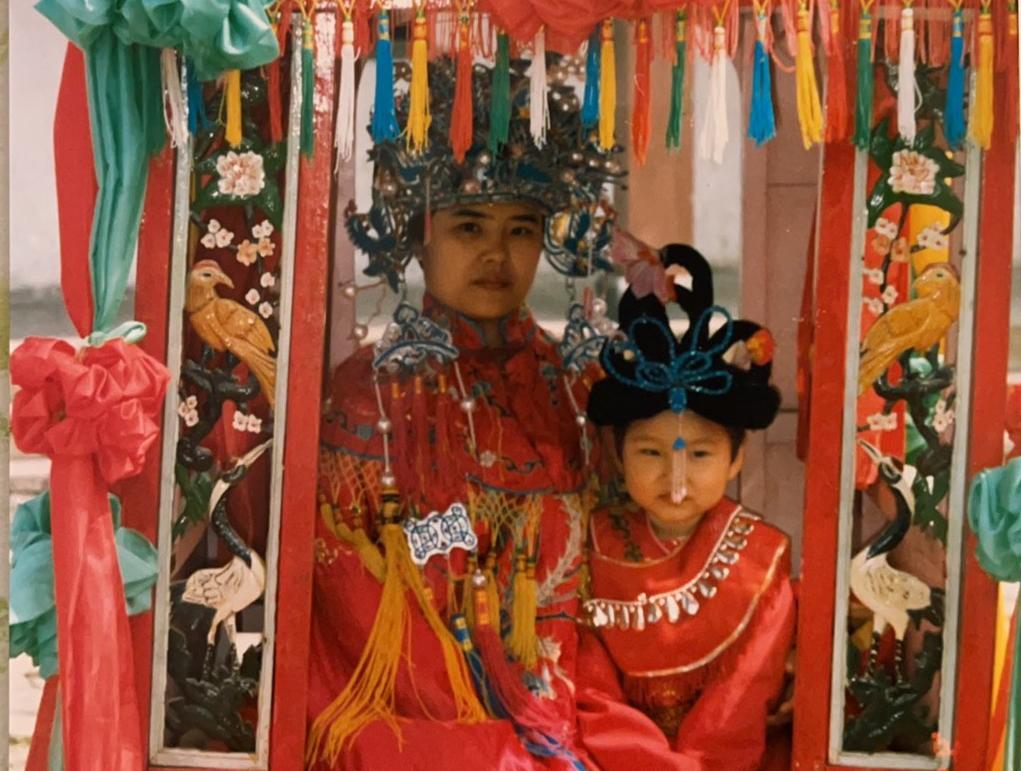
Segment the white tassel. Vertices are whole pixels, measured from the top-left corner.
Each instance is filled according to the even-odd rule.
[[[354,23],[348,18],[342,22],[340,82],[335,125],[335,146],[337,150],[337,168],[341,161],[349,161],[352,156],[355,135],[354,126],[356,93],[355,74],[356,53],[354,47]]]
[[[161,71],[164,100],[164,120],[173,148],[186,145],[188,137],[187,107],[180,78],[176,51],[172,48],[164,48],[161,52]]]
[[[718,164],[722,164],[729,136],[727,113],[726,30],[721,24],[714,28],[713,58],[710,65],[709,82],[709,99],[700,137],[700,153],[702,158],[711,159]]]
[[[546,142],[546,132],[549,125],[549,118],[547,96],[547,81],[545,35],[544,30],[540,28],[534,39],[532,61],[529,73],[530,81],[529,100],[530,132],[536,147],[542,148]]]
[[[908,143],[914,140],[916,133],[915,111],[916,107],[915,84],[915,33],[913,23],[913,9],[909,6],[904,6],[901,11],[900,22],[901,26],[898,71],[897,115],[898,132]]]

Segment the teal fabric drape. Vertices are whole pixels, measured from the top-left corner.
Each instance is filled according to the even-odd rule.
[[[1021,457],[1002,467],[985,470],[975,477],[970,492],[968,511],[969,523],[978,540],[977,556],[983,569],[996,580],[1008,582],[1021,581]],[[1021,768],[1021,611],[1014,614],[1017,630],[1007,716],[1004,764],[1004,768]]]
[[[163,147],[165,135],[159,49],[176,48],[192,59],[198,80],[209,80],[230,69],[251,69],[275,60],[279,54],[276,37],[265,11],[265,0],[40,0],[35,7],[85,52],[95,170],[99,190],[93,217],[90,251],[90,267],[94,306],[93,331],[107,331],[113,325],[124,293],[135,250],[146,185],[149,157]]]
[[[10,533],[12,554],[10,608],[10,653],[13,657],[27,652],[39,668],[42,678],[49,678],[58,671],[55,600],[49,493],[46,492],[22,504],[17,509]],[[120,526],[120,501],[111,495],[110,500],[118,559],[129,616],[147,611],[151,603],[151,588],[155,583],[158,571],[157,551],[147,539],[136,531]]]

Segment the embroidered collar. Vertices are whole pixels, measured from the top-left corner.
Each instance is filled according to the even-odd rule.
[[[454,345],[461,351],[471,351],[487,349],[481,328],[478,322],[442,304],[426,292],[423,298],[423,313],[451,332]],[[530,310],[525,304],[499,321],[499,328],[502,342],[500,349],[520,349],[530,344],[540,330]]]

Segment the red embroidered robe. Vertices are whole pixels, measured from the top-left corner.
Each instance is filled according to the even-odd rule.
[[[529,543],[534,552],[538,605],[536,632],[539,654],[533,683],[555,707],[561,723],[549,728],[571,740],[575,733],[574,684],[577,643],[577,584],[586,524],[583,489],[588,477],[579,444],[579,428],[567,394],[556,346],[525,309],[502,323],[504,346],[484,348],[479,331],[467,320],[440,308],[427,297],[425,313],[451,330],[465,388],[475,396],[474,429],[478,453],[469,452],[470,432],[452,366],[425,380],[382,378],[380,392],[387,417],[392,423],[390,452],[400,494],[423,515],[461,501],[475,514],[480,568],[491,552],[506,625],[513,603],[514,546]],[[361,527],[375,540],[383,453],[379,408],[372,384],[372,349],[364,348],[339,366],[333,377],[330,401],[323,418],[311,649],[309,720],[313,720],[343,689],[359,659],[376,614],[381,587],[340,531]],[[569,766],[562,759],[542,759],[527,752],[509,720],[492,720],[472,725],[456,724],[454,705],[437,639],[412,601],[410,635],[397,682],[396,709],[401,728],[400,740],[379,720],[359,734],[336,768],[511,769]],[[472,601],[464,589],[470,568],[466,553],[455,550],[449,558],[433,555],[423,570],[441,618],[463,609]]]
[[[592,518],[589,560],[592,598],[584,605],[595,630],[583,635],[579,654],[578,711],[583,744],[592,759],[606,771],[633,769],[682,769],[686,771],[752,771],[762,766],[766,748],[766,716],[783,687],[786,656],[792,642],[795,613],[786,536],[726,498],[704,517],[689,540],[680,546],[658,540],[644,512],[634,509],[597,512]]]

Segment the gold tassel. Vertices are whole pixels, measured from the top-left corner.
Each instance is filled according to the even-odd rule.
[[[334,516],[334,510],[332,505],[325,501],[320,504],[321,516],[329,529],[336,537],[351,546],[361,559],[364,568],[379,581],[383,582],[386,568],[384,558],[378,547],[370,540],[362,527],[357,524],[353,529],[341,520]]]
[[[232,148],[237,148],[242,140],[241,71],[236,69],[226,72],[226,116],[225,139]]]
[[[416,14],[413,27],[412,60],[412,75],[409,96],[409,113],[407,127],[407,147],[418,154],[428,146],[428,130],[431,120],[429,106],[427,22],[424,3],[418,3],[416,9]]]
[[[499,588],[495,576],[495,555],[490,553],[487,558],[483,574],[486,580],[485,590],[487,603],[489,610],[489,622],[498,636],[501,633],[500,602]]]
[[[811,28],[809,11],[803,4],[797,12],[797,47],[796,60],[797,112],[804,146],[807,150],[814,143],[820,143],[822,139],[823,116],[816,79],[811,37]]]
[[[978,60],[975,93],[975,103],[971,113],[970,134],[973,141],[982,149],[990,149],[994,122],[993,97],[993,38],[992,19],[987,3],[983,5],[978,21]]]
[[[602,22],[601,34],[600,69],[599,139],[600,149],[609,150],[615,146],[616,79],[615,66],[615,49],[613,19],[607,19]]]
[[[513,584],[513,612],[511,632],[506,646],[524,667],[530,669],[534,667],[537,661],[537,643],[535,626],[537,610],[537,589],[535,577],[535,564],[533,560],[526,560],[525,554],[517,554]]]
[[[397,491],[389,487],[382,492],[382,540],[385,553],[385,578],[378,608],[365,648],[344,691],[315,718],[309,735],[306,757],[309,766],[322,759],[332,766],[361,730],[375,720],[383,720],[399,738],[401,734],[395,711],[395,693],[398,668],[402,658],[402,645],[407,637],[410,614],[407,593],[414,595],[430,628],[439,640],[459,722],[476,723],[486,719],[486,712],[476,696],[467,666],[456,641],[436,612],[417,567],[411,560],[400,519],[400,504]]]

